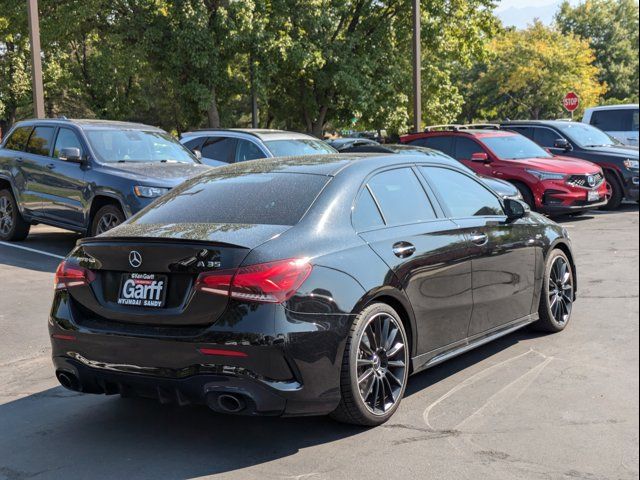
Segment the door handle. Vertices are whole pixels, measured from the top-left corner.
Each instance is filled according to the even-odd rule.
[[[23,157],[16,157],[16,159],[15,159],[18,163],[22,163],[24,161]]]
[[[46,167],[47,169],[51,170],[55,169],[56,165],[53,163],[49,163],[51,164],[47,164]]]
[[[416,248],[413,244],[406,242],[399,242],[393,245],[393,252],[397,257],[402,258],[406,258],[412,256],[416,252]]]
[[[488,242],[488,237],[486,234],[482,233],[472,233],[470,237],[471,242],[475,244],[475,245],[482,246],[486,245]]]

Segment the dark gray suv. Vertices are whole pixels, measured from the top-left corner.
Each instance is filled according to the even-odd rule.
[[[33,120],[17,123],[0,145],[0,240],[21,240],[27,237],[31,224],[41,223],[76,231],[86,235],[97,235],[114,227],[183,181],[209,169],[198,161],[190,152],[163,130],[146,125],[111,121],[58,119],[54,120]]]

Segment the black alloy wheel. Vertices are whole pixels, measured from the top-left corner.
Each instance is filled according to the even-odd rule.
[[[540,319],[533,326],[540,330],[550,332],[560,332],[566,327],[570,320],[573,308],[573,303],[575,299],[574,280],[574,273],[570,262],[565,253],[559,249],[555,249],[550,254],[546,266],[546,270],[539,310]]]
[[[345,352],[341,376],[341,386],[342,400],[338,408],[332,413],[333,417],[341,421],[360,425],[371,426],[379,425],[387,421],[397,409],[404,394],[408,377],[409,361],[409,349],[406,332],[400,318],[393,308],[385,304],[373,304],[365,309],[354,322]]]

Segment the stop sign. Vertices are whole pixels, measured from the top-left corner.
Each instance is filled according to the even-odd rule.
[[[563,99],[563,105],[566,110],[570,112],[573,112],[578,109],[580,103],[579,98],[577,94],[573,92],[568,92]]]

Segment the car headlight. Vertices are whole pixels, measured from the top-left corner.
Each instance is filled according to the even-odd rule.
[[[565,178],[566,174],[557,173],[553,173],[535,170],[527,169],[527,172],[541,180],[561,180]]]
[[[135,186],[134,191],[137,196],[143,198],[156,198],[161,196],[168,192],[169,188],[158,187],[142,186]]]
[[[635,169],[635,170],[639,169],[640,165],[640,162],[637,160],[626,159],[623,163],[624,163],[625,167],[630,170]]]

